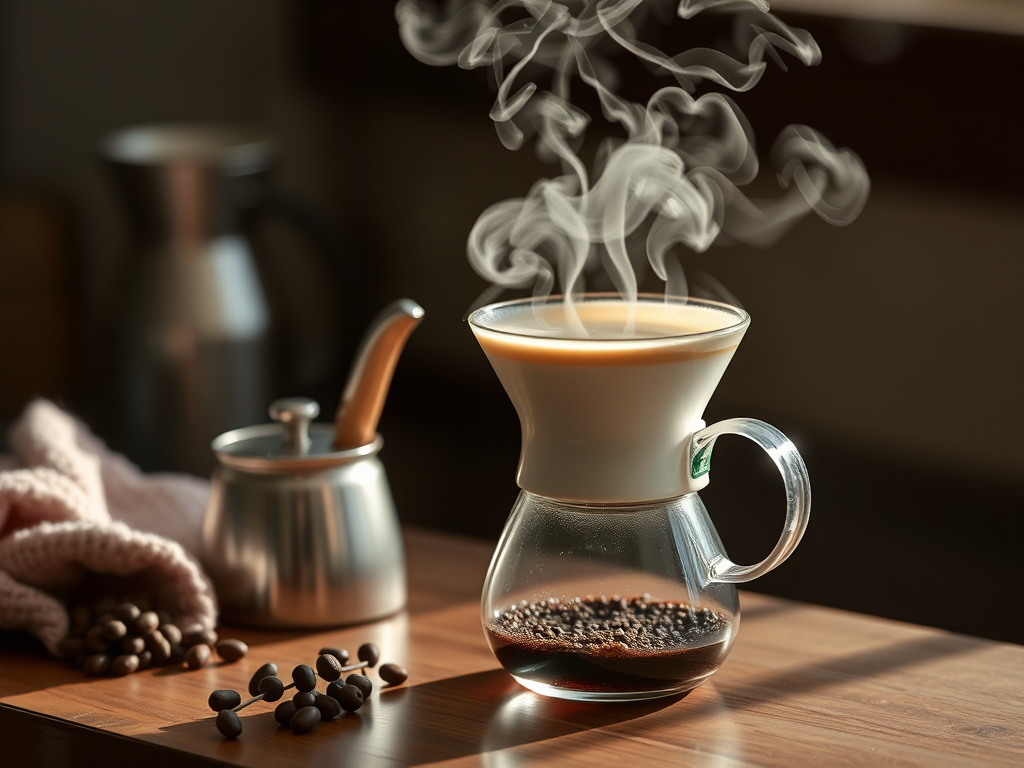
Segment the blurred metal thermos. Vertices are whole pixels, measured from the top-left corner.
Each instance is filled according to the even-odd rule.
[[[272,394],[272,348],[270,310],[249,242],[242,233],[243,212],[259,203],[274,149],[272,139],[260,129],[212,124],[171,124],[135,127],[109,135],[103,143],[103,153],[133,233],[132,247],[120,266],[103,322],[102,429],[109,442],[147,470],[178,470],[207,476],[215,462],[210,447],[212,438],[228,430],[260,421]]]

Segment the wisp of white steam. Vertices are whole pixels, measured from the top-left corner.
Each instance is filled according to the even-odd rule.
[[[679,246],[700,254],[719,238],[763,246],[776,242],[795,222],[812,211],[830,224],[845,225],[856,219],[864,205],[871,185],[862,162],[851,150],[834,148],[821,134],[803,125],[788,126],[778,137],[770,154],[783,192],[769,201],[747,198],[739,188],[756,178],[759,168],[750,125],[733,100],[717,92],[693,95],[704,80],[736,92],[752,89],[765,71],[767,57],[785,67],[780,51],[809,66],[820,62],[821,51],[806,31],[788,27],[771,14],[764,0],[641,0],[447,0],[442,9],[428,0],[399,0],[395,10],[403,45],[419,60],[432,65],[458,64],[462,68],[492,67],[498,93],[490,114],[503,145],[515,151],[533,136],[539,157],[560,163],[563,175],[538,181],[525,197],[497,202],[482,213],[468,237],[468,256],[474,270],[498,289],[532,287],[535,296],[548,296],[557,288],[564,296],[567,322],[574,333],[586,335],[572,305],[573,297],[584,291],[587,266],[600,261],[625,302],[636,301],[637,280],[627,249],[627,238],[647,226],[646,255],[655,273],[666,283],[666,295],[686,296],[686,281],[674,250]],[[651,11],[666,20],[673,10],[685,20],[705,10],[735,14],[736,47],[747,52],[743,62],[711,48],[696,48],[671,56],[637,39],[636,28]],[[677,85],[658,89],[645,104],[631,103],[612,92],[615,72],[603,51],[622,48],[656,71],[671,74]],[[571,84],[576,77],[598,95],[604,118],[620,126],[625,137],[603,141],[591,173],[577,154],[591,117],[571,103]],[[539,90],[536,82],[519,83],[527,63],[551,70],[551,90]]]

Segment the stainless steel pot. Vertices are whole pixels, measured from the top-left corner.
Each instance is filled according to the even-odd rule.
[[[335,427],[325,424],[309,424],[320,413],[317,403],[302,397],[273,402],[270,412],[277,423],[254,426],[228,432],[215,439],[212,446],[220,465],[213,473],[211,494],[203,530],[203,565],[215,584],[223,618],[229,622],[268,627],[322,627],[362,622],[386,616],[402,609],[407,598],[402,539],[387,478],[378,454],[384,442],[379,434],[367,444],[341,450],[334,448]]]

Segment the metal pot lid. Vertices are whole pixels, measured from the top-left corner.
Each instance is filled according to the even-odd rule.
[[[270,473],[317,470],[345,464],[378,453],[383,444],[382,438],[378,433],[373,442],[352,449],[336,450],[333,445],[334,425],[310,423],[319,415],[320,409],[317,402],[308,398],[294,397],[276,400],[270,405],[269,414],[277,423],[245,427],[224,433],[213,440],[211,447],[223,465],[250,472]]]

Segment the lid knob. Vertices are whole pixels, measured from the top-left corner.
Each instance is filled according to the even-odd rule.
[[[300,397],[291,397],[276,400],[270,405],[269,414],[272,419],[282,424],[284,432],[284,444],[285,452],[291,454],[304,454],[308,453],[311,443],[308,432],[310,422],[318,416],[320,412],[319,404],[312,399]]]

